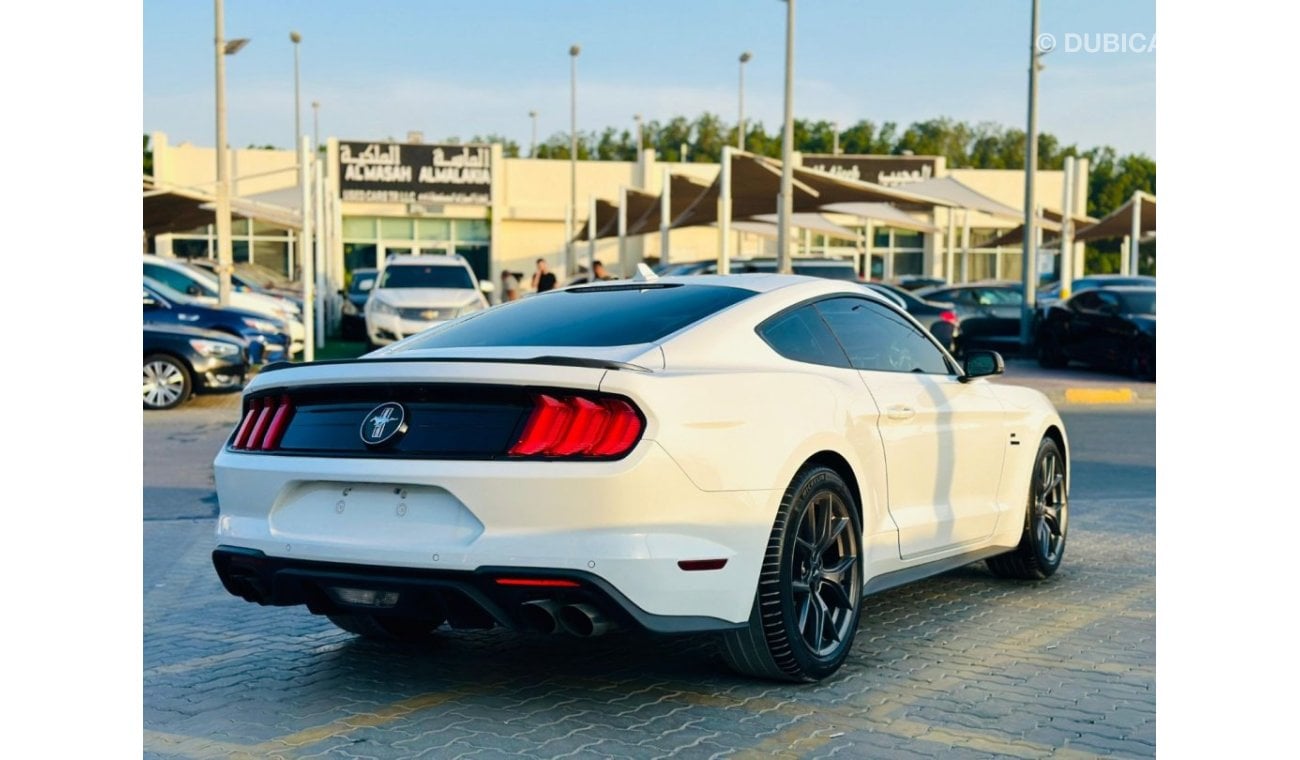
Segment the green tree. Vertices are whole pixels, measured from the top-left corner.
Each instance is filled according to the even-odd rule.
[[[149,176],[153,176],[153,152],[150,143],[150,136],[147,134],[143,134],[143,174]]]
[[[474,143],[488,143],[486,144],[499,143],[502,145],[503,156],[509,158],[518,158],[520,155],[520,148],[517,142],[495,133],[484,135],[475,135],[470,141]]]

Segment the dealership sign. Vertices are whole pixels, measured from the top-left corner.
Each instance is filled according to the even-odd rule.
[[[339,186],[343,201],[485,205],[491,203],[491,151],[489,146],[340,142],[339,147]]]
[[[936,174],[939,157],[911,156],[866,156],[805,154],[802,158],[802,167],[857,181],[865,181],[887,186],[911,183],[933,178]]]

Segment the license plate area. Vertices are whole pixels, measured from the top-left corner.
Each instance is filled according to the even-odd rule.
[[[324,544],[373,546],[377,545],[396,549],[438,546],[464,546],[473,542],[483,531],[483,524],[451,493],[439,487],[392,484],[357,484],[315,481],[297,483],[288,487],[270,516],[270,529],[278,538]]]

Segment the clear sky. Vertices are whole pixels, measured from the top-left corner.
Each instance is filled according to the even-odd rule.
[[[612,126],[633,128],[633,113],[661,120],[711,111],[732,125],[737,118],[738,54],[752,50],[753,60],[746,65],[746,113],[774,132],[781,120],[785,5],[777,0],[654,0],[650,2],[479,0],[473,2],[390,0],[363,4],[330,0],[225,0],[226,38],[250,37],[252,43],[226,61],[230,143],[287,146],[293,131],[293,54],[289,30],[300,31],[304,131],[311,130],[311,100],[319,100],[321,137],[403,139],[409,130],[423,131],[426,140],[494,133],[529,144],[529,110],[537,110],[539,140],[569,128],[569,45],[578,42],[578,126],[585,132]],[[1025,128],[1030,0],[801,0],[796,6],[795,115],[811,119],[908,123],[939,116]],[[1040,28],[1058,41],[1040,76],[1040,129],[1068,143],[1155,155],[1155,52],[1105,52],[1100,34],[1143,35],[1141,47],[1156,33],[1154,0],[1042,0]],[[213,3],[199,0],[145,0],[143,4],[143,127],[166,132],[173,143],[214,144]]]

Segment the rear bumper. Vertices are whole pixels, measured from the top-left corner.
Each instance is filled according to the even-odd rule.
[[[708,618],[736,624],[748,620],[764,551],[781,495],[779,491],[702,491],[658,444],[644,439],[624,460],[591,462],[407,460],[379,458],[327,458],[221,451],[213,465],[221,509],[215,537],[220,546],[259,551],[271,560],[345,565],[358,573],[413,573],[423,577],[458,577],[504,567],[514,572],[581,573],[617,591],[633,607],[649,616]],[[722,569],[685,571],[678,562],[725,559]]]
[[[375,612],[376,606],[351,604],[341,600],[334,590],[338,588],[392,592],[395,602],[378,611],[402,617],[447,619],[456,628],[486,628],[497,625],[518,630],[528,626],[521,612],[523,603],[545,599],[561,605],[588,604],[622,626],[657,633],[681,633],[730,630],[744,625],[706,616],[666,616],[647,613],[605,580],[592,573],[568,569],[485,567],[472,571],[446,571],[405,568],[385,568],[269,557],[260,551],[220,545],[213,553],[214,566],[225,588],[232,594],[262,605],[305,605],[315,614]],[[502,585],[498,579],[564,581],[574,585],[548,586]]]

